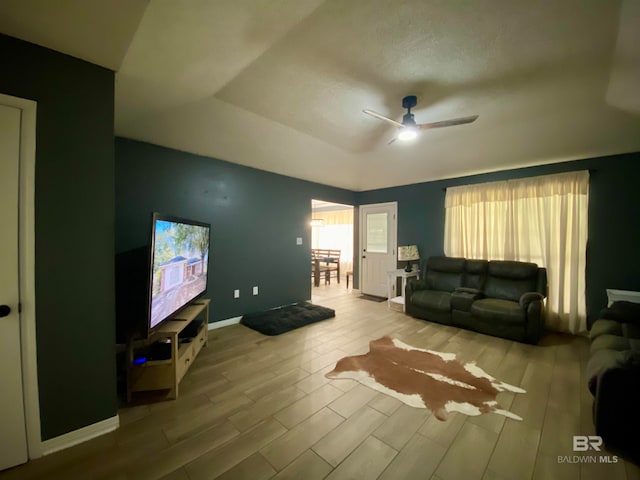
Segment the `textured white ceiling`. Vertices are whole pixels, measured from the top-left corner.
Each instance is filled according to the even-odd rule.
[[[128,48],[149,0],[80,0],[0,0],[0,32],[33,43],[115,70],[119,69]]]
[[[109,58],[103,51],[112,39],[107,31],[92,55],[79,55],[53,42],[52,47],[119,70],[116,76],[116,134],[300,178],[356,190],[364,190],[524,166],[640,150],[640,12],[637,0],[489,0],[477,3],[445,0],[151,0],[140,22],[139,8],[123,9],[118,15],[126,25],[140,24],[126,51],[121,58]],[[412,142],[387,144],[395,129],[362,113],[366,107],[400,121],[402,96],[417,94],[416,120],[422,123],[475,114],[481,115],[474,124],[428,131]],[[77,32],[65,36],[79,41],[95,18],[77,7],[70,10],[63,28]],[[29,35],[12,33],[0,20],[0,30],[31,41]],[[116,40],[120,43],[128,37],[121,33]],[[57,38],[49,24],[50,38]]]

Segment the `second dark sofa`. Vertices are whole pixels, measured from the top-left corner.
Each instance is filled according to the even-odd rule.
[[[602,311],[590,330],[590,353],[586,370],[589,390],[594,397],[592,414],[596,432],[604,441],[607,448],[640,465],[640,451],[638,439],[640,428],[640,412],[638,408],[640,401],[640,304],[623,301],[618,301]]]
[[[547,295],[547,271],[533,263],[510,261],[491,261],[449,257],[430,257],[426,264],[426,272],[422,279],[410,281],[407,285],[405,293],[406,313],[415,317],[477,331],[483,333],[533,344],[537,343],[543,334],[544,316],[544,299]]]

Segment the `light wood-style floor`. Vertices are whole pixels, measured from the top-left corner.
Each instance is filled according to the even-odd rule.
[[[558,456],[573,456],[571,436],[594,434],[591,418],[591,397],[587,390],[584,369],[588,351],[587,339],[553,334],[535,347],[411,318],[380,303],[364,300],[334,281],[332,285],[313,288],[313,302],[336,309],[336,318],[275,337],[267,337],[238,324],[210,332],[209,348],[203,350],[182,382],[177,400],[120,409],[120,430],[0,474],[0,479],[125,479],[129,480],[290,479],[466,479],[640,479],[640,469],[622,460],[612,464],[559,464]],[[442,423],[426,410],[407,407],[396,400],[349,380],[328,380],[324,376],[342,356],[367,352],[369,340],[388,334],[414,346],[456,353],[462,361],[476,360],[479,366],[503,381],[525,388],[526,394],[500,393],[499,404],[524,418],[521,423],[493,413],[473,418],[456,413]]]

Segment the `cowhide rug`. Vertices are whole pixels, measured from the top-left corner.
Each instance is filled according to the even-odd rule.
[[[386,336],[370,342],[370,351],[363,355],[345,357],[338,361],[334,370],[326,374],[326,378],[347,378],[356,380],[364,385],[394,397],[411,406],[418,408],[429,408],[439,420],[446,420],[449,412],[456,411],[472,416],[493,412],[517,420],[522,418],[500,407],[496,400],[497,392],[508,391],[519,393],[527,393],[523,389],[501,382],[488,374],[473,362],[462,364],[453,353],[444,353],[413,347],[395,339]]]

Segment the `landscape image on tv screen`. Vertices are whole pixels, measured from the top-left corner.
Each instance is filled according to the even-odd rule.
[[[154,217],[153,250],[151,288],[150,315],[149,328],[153,328],[206,290],[207,285],[208,256],[210,227],[191,223],[189,221],[169,220]]]

